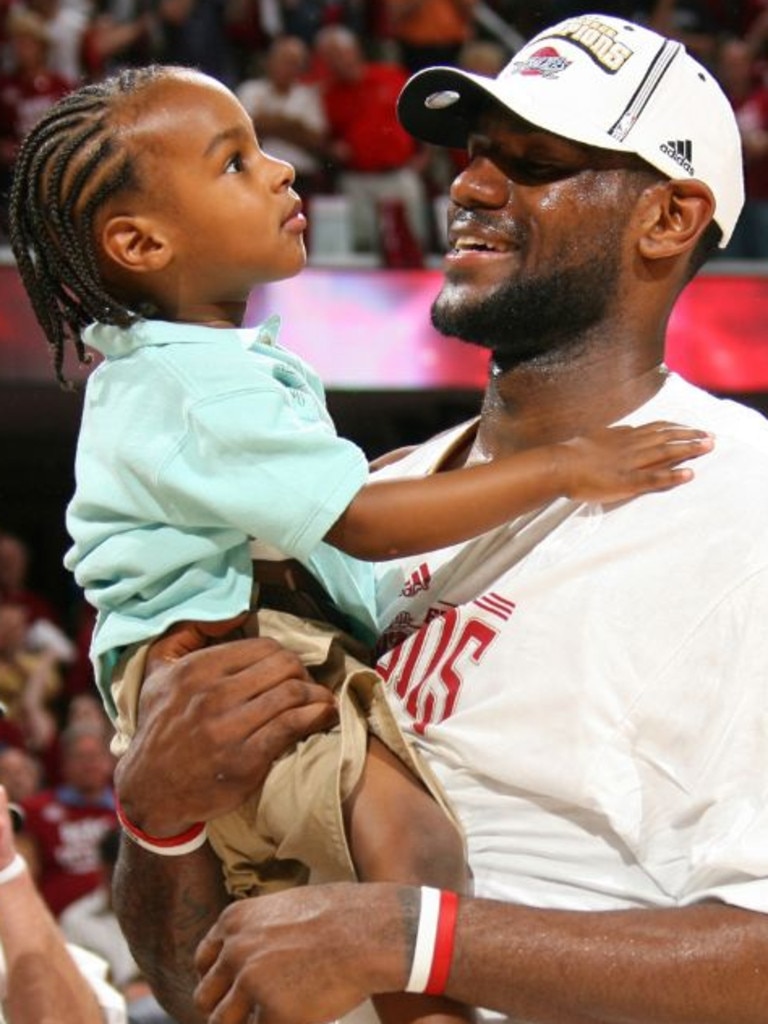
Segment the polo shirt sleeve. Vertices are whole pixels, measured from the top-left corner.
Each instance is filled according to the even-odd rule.
[[[280,548],[287,556],[307,559],[368,479],[368,465],[364,453],[350,441],[339,437],[320,399],[311,388],[287,388],[276,383],[271,387],[247,388],[191,403],[185,412],[185,433],[157,472],[156,495],[165,505],[168,519],[195,529],[230,527]]]

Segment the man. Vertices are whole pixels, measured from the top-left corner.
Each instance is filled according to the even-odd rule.
[[[619,421],[681,419],[714,432],[717,444],[685,488],[605,508],[558,501],[466,545],[381,568],[381,619],[394,646],[378,663],[400,718],[444,785],[465,829],[476,895],[460,899],[455,922],[430,893],[395,885],[316,886],[227,907],[198,949],[198,1015],[189,1005],[189,955],[222,903],[207,847],[170,859],[127,844],[118,890],[124,926],[179,1020],[244,1024],[257,1006],[260,1024],[319,1024],[349,1011],[370,993],[430,987],[462,1002],[484,1008],[480,1019],[539,1024],[762,1024],[768,1002],[768,811],[767,647],[764,636],[768,602],[768,425],[756,412],[707,396],[663,368],[664,335],[676,298],[715,244],[726,245],[743,201],[738,131],[728,102],[710,76],[676,44],[621,20],[593,15],[572,18],[531,40],[494,81],[447,69],[426,70],[411,80],[399,103],[403,124],[428,142],[468,146],[469,162],[452,186],[446,280],[432,313],[440,329],[491,349],[491,373],[480,420],[426,444],[396,464],[397,472],[425,473],[498,455]],[[183,629],[164,642],[148,675],[138,741],[118,768],[121,795],[127,816],[153,837],[172,837],[238,801],[285,745],[333,714],[284,650],[240,644],[190,654],[194,633]],[[160,918],[151,925],[144,910],[151,900]]]

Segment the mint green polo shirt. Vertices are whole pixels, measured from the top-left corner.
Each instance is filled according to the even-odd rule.
[[[249,542],[253,537],[302,562],[316,575],[337,605],[359,624],[359,635],[370,642],[376,633],[373,568],[322,542],[324,536],[368,479],[367,457],[353,443],[338,436],[326,408],[322,383],[306,363],[277,344],[278,317],[250,329],[220,329],[159,321],[141,321],[127,329],[94,323],[85,330],[82,340],[105,357],[88,379],[76,458],[76,490],[67,510],[67,526],[73,542],[64,560],[98,613],[91,651],[98,682],[109,703],[109,674],[122,647],[156,636],[179,620],[219,621],[249,607],[252,582]]]

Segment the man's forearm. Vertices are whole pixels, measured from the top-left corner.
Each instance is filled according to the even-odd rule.
[[[768,988],[768,916],[715,903],[680,909],[583,912],[528,908],[489,900],[466,898],[460,900],[455,946],[445,994],[464,1004],[501,1011],[513,1020],[545,1024],[765,1024]],[[348,1012],[369,994],[404,990],[413,956],[419,915],[418,889],[385,883],[317,885],[232,904],[200,947],[197,964],[204,978],[197,996],[210,1013],[226,994],[236,990],[239,1010],[226,1018],[233,1024],[246,1024],[251,1006],[259,1004],[267,1014],[299,1024],[318,1024]]]
[[[228,900],[222,882],[220,864],[207,845],[192,853],[177,857],[164,857],[145,851],[126,838],[122,844],[114,879],[114,897],[115,909],[136,961],[165,1009],[181,1024],[203,1024],[205,1018],[194,1008],[192,995],[198,979],[192,961],[199,941],[214,922]]]
[[[764,1024],[768,1003],[768,916],[715,903],[668,911],[638,910],[605,913],[544,911],[479,900],[463,900],[448,994],[465,1003],[490,1007],[537,1024],[689,1024]]]

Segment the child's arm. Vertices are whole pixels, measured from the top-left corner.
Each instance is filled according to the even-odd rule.
[[[704,431],[657,421],[637,428],[623,426],[603,429],[591,435],[527,450],[483,464],[414,479],[374,481],[363,487],[325,537],[328,543],[361,559],[378,560],[433,550],[474,537],[560,496],[582,501],[617,502],[646,492],[668,490],[693,478],[692,470],[675,466],[711,451],[714,439]]]

